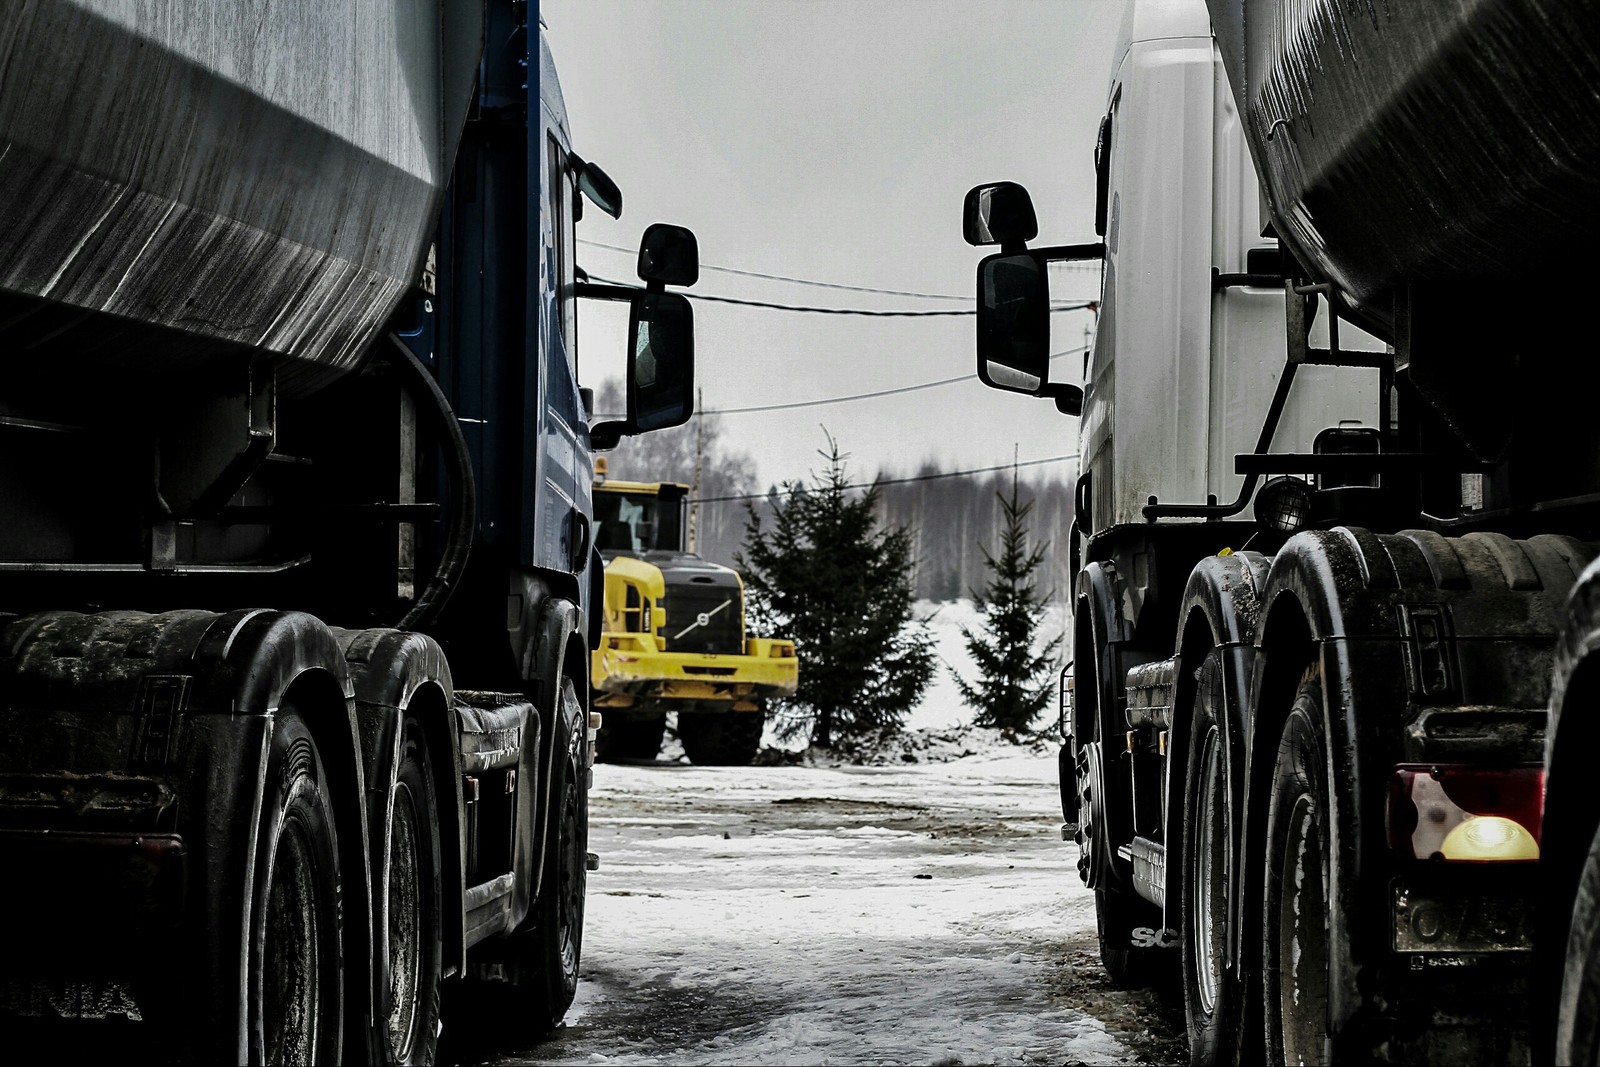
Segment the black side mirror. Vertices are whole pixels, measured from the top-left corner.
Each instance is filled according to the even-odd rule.
[[[697,239],[692,231],[684,227],[657,222],[648,227],[641,239],[637,270],[638,276],[646,282],[666,285],[693,286],[698,279],[698,252]]]
[[[976,186],[966,195],[963,214],[963,230],[966,241],[975,246],[1000,244],[1003,251],[1020,251],[1026,241],[1034,239],[1038,232],[1036,217],[1030,196],[1023,186],[1011,181]]]
[[[603,422],[590,429],[590,446],[603,451],[615,447],[622,437],[684,424],[693,413],[694,379],[694,357],[692,307],[682,294],[661,292],[635,292],[631,306],[628,350],[630,354],[627,388],[627,411],[625,420]]]
[[[1014,254],[1000,253],[983,258],[978,267],[978,374],[987,386],[1039,396],[1048,383],[1050,327],[1047,265],[1029,252]]]
[[[629,350],[633,353],[628,383],[629,419],[640,432],[677,426],[687,422],[693,411],[693,333],[692,310],[688,299],[679,293],[642,293],[634,302],[630,322]]]

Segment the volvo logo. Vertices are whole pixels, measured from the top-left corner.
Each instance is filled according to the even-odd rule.
[[[691,624],[673,636],[674,641],[681,639],[694,629],[707,625],[713,617],[734,603],[734,599],[730,598],[709,612],[702,612],[697,615],[695,622]]]

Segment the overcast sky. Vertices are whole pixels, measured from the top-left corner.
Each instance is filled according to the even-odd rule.
[[[635,248],[646,225],[659,220],[689,226],[698,236],[703,273],[691,292],[778,303],[857,309],[971,310],[978,251],[961,239],[961,206],[966,190],[982,181],[1019,180],[1033,193],[1043,243],[1092,241],[1093,149],[1123,4],[1115,0],[540,0],[579,155],[600,164],[624,190],[620,221],[591,209],[579,226],[579,263],[595,277],[634,281],[635,256],[600,246]],[[787,404],[914,386],[975,373],[973,317],[900,318],[809,314],[696,300],[697,376],[706,411]],[[906,474],[926,458],[956,470],[1076,453],[1076,420],[1056,414],[1049,402],[990,391],[973,378],[953,384],[843,403],[723,416],[724,441],[754,456],[763,485],[819,470],[824,426],[851,455],[851,474],[865,478],[883,468]],[[586,300],[580,312],[580,363],[585,385],[620,371],[627,319],[617,306]],[[799,285],[709,269],[713,266],[843,285],[961,297],[942,301]],[[1055,313],[1053,351],[1077,349],[1085,343],[1089,311]],[[1053,297],[1095,298],[1099,272],[1080,268],[1055,274]],[[1075,353],[1055,360],[1056,377],[1080,381],[1083,357]],[[1077,472],[1071,460],[1033,469],[1069,479]]]

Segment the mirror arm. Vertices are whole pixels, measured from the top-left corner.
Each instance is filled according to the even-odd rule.
[[[639,431],[633,423],[625,420],[614,420],[595,424],[589,431],[591,449],[598,451],[608,451],[617,447],[622,438],[636,435]]]
[[[639,287],[578,281],[575,286],[576,295],[581,298],[589,298],[613,301],[631,301],[637,293],[644,292]]]
[[[1058,411],[1063,414],[1075,416],[1081,415],[1084,395],[1081,386],[1064,383],[1047,383],[1036,396],[1053,400]]]
[[[1106,246],[1104,242],[1055,246],[1032,249],[1032,253],[1037,257],[1047,261],[1071,261],[1103,259],[1106,253]]]

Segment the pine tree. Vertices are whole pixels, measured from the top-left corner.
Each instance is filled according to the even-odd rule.
[[[972,592],[975,604],[984,617],[981,629],[960,628],[979,676],[972,684],[952,669],[951,673],[964,702],[975,711],[975,725],[997,727],[1012,734],[1028,732],[1053,695],[1055,659],[1063,638],[1059,635],[1035,648],[1045,597],[1039,596],[1033,576],[1046,554],[1047,542],[1028,547],[1028,520],[1034,501],[1020,502],[1015,474],[1009,496],[997,493],[1004,521],[999,556],[995,556],[979,544],[989,575],[983,594]]]
[[[756,506],[748,506],[744,548],[738,558],[755,617],[778,636],[793,639],[799,659],[799,690],[776,710],[792,736],[809,727],[811,744],[824,749],[847,737],[899,731],[908,710],[920,699],[932,677],[935,661],[932,638],[924,624],[915,620],[911,536],[906,527],[879,527],[877,486],[858,494],[850,491],[838,442],[828,437],[827,470],[810,485],[789,481],[765,501],[773,527],[768,531]]]

